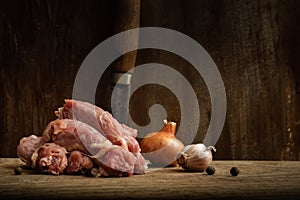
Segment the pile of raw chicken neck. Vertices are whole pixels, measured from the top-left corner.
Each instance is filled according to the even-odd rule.
[[[41,173],[58,174],[91,174],[97,177],[118,176],[130,176],[134,174],[144,174],[147,167],[147,162],[140,152],[140,146],[136,139],[137,134],[137,130],[120,123],[108,112],[90,103],[76,100],[65,100],[65,105],[54,112],[57,117],[54,121],[49,122],[41,136],[33,135],[28,136],[21,139],[17,148],[17,156],[29,167]]]

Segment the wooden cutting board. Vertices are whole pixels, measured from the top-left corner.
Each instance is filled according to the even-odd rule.
[[[0,198],[5,197],[5,199],[139,199],[143,198],[148,199],[250,199],[300,199],[300,161],[212,161],[217,173],[211,176],[204,173],[189,172],[177,167],[158,169],[154,168],[150,168],[145,175],[135,175],[131,177],[115,178],[99,178],[70,175],[49,175],[35,174],[30,171],[24,172],[20,175],[15,175],[13,168],[24,165],[18,158],[0,158]],[[232,166],[238,167],[240,171],[239,175],[235,177],[231,176],[229,171]]]

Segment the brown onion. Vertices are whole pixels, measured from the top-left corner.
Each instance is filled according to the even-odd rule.
[[[176,123],[174,122],[168,122],[164,120],[165,124],[161,131],[148,134],[141,142],[141,150],[145,158],[149,160],[153,166],[158,166],[162,167],[167,166],[176,166],[177,164],[177,157],[178,155],[184,147],[184,144],[179,140],[175,137],[176,127]]]

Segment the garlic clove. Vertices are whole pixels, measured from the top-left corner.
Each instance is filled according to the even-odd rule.
[[[189,145],[185,147],[184,148],[180,156],[177,160],[178,164],[184,168],[193,171],[203,171],[211,164],[212,160],[212,150],[215,151],[215,148],[211,146],[207,147],[204,144],[200,143],[199,144],[195,144]]]
[[[212,155],[210,151],[209,153],[205,153],[205,155],[201,154],[201,157],[197,156],[189,156],[191,157],[187,159],[186,164],[186,168],[193,171],[203,171],[211,164],[212,160]]]
[[[186,154],[195,156],[195,154],[199,154],[200,157],[203,151],[204,153],[206,150],[206,146],[204,144],[200,143],[199,144],[195,144],[189,145],[186,147],[187,148],[183,150]]]

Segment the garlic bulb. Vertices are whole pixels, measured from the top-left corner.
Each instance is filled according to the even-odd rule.
[[[212,154],[211,150],[216,151],[216,149],[212,146],[206,147],[204,144],[200,143],[199,144],[195,144],[189,145],[185,147],[184,148],[180,154],[179,158],[177,160],[178,164],[182,167],[189,170],[194,171],[203,171],[211,164],[212,160]]]

